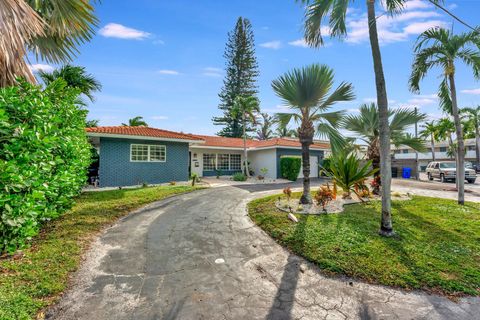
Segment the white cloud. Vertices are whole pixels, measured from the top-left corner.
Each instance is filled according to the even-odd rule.
[[[305,41],[304,39],[297,39],[299,40],[295,40],[287,43],[290,44],[288,45],[299,47],[308,48],[309,46]]]
[[[210,77],[222,77],[223,71],[222,69],[214,67],[207,67],[203,69],[203,71],[202,75]]]
[[[37,72],[42,71],[47,72],[51,72],[55,69],[53,66],[45,64],[33,64],[28,66],[32,72]]]
[[[425,1],[419,0],[412,0],[405,3],[404,8],[406,10],[420,9],[429,8],[431,7],[431,5]]]
[[[158,45],[163,45],[166,43],[162,40],[158,39],[156,40],[155,41],[154,39],[153,44]]]
[[[267,108],[263,109],[262,107],[262,112],[275,113],[289,113],[292,111],[288,106],[282,105],[276,105],[275,107],[271,108]]]
[[[422,106],[429,105],[437,103],[437,101],[436,99],[426,98],[413,98],[409,100],[408,99],[408,103],[414,106]]]
[[[120,24],[114,23],[109,23],[99,30],[99,34],[105,37],[110,37],[114,38],[127,39],[142,40],[151,36],[151,34],[147,32],[127,27]]]
[[[169,118],[166,116],[152,116],[151,119],[154,120],[166,120]]]
[[[169,75],[179,75],[180,73],[178,71],[174,70],[163,69],[161,70],[156,71],[160,74]]]
[[[431,10],[427,11],[412,10],[412,11],[405,11],[392,17],[387,14],[381,15],[377,20],[377,27],[379,36],[379,40],[381,44],[405,41],[412,35],[417,35],[429,28],[439,26],[445,26],[447,22],[437,19],[429,20],[427,19],[442,17],[439,13]],[[347,35],[346,42],[353,44],[357,44],[369,41],[368,23],[366,13],[359,16],[347,16]],[[419,4],[413,4],[414,7]],[[407,8],[411,10],[412,7]]]
[[[417,22],[410,24],[403,29],[405,33],[413,35],[419,34],[427,30],[428,29],[435,27],[442,27],[446,26],[446,22],[439,20],[430,20],[432,21],[418,22]]]
[[[281,41],[275,40],[276,41],[264,42],[266,43],[261,43],[260,46],[265,48],[272,49],[276,50],[281,48],[282,46],[282,45]]]
[[[480,95],[480,88],[476,88],[478,89],[469,89],[461,90],[461,92],[467,94]]]
[[[346,112],[351,113],[358,113],[361,111],[357,108],[349,108],[351,109],[346,109]]]

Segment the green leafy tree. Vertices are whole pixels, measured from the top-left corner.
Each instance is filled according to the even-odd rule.
[[[226,74],[221,91],[219,94],[220,102],[218,108],[223,111],[223,115],[218,117],[213,118],[213,124],[225,126],[217,135],[228,137],[242,137],[243,131],[243,123],[239,114],[236,118],[231,111],[233,109],[235,100],[238,96],[251,97],[249,96],[257,97],[257,87],[256,82],[259,74],[257,61],[255,55],[254,35],[250,21],[245,18],[239,17],[236,24],[234,31],[228,34],[228,40],[225,51],[224,56],[226,60]],[[255,131],[255,127],[251,121],[246,121],[246,132]]]
[[[344,117],[341,122],[341,126],[346,129],[355,133],[359,139],[363,140],[368,145],[367,154],[367,159],[371,160],[374,168],[380,168],[380,141],[381,135],[380,130],[378,109],[375,103],[365,104],[360,106],[358,115],[351,114]],[[426,115],[418,113],[414,110],[402,108],[390,109],[388,114],[391,143],[396,146],[405,145],[421,152],[425,150],[424,143],[422,139],[414,137],[406,133],[407,129],[415,124],[424,120]]]
[[[65,80],[68,86],[75,88],[80,90],[81,94],[85,95],[90,101],[94,102],[94,92],[100,91],[102,87],[99,81],[95,79],[93,75],[87,73],[84,67],[68,65],[68,64],[64,66],[51,72],[40,71],[38,75],[43,81],[47,85],[48,85],[59,78],[61,78]]]
[[[472,69],[474,77],[480,79],[480,33],[477,31],[468,32],[456,35],[448,30],[441,28],[432,28],[422,33],[418,38],[415,48],[415,57],[409,82],[410,91],[420,93],[420,82],[433,67],[440,67],[442,71],[442,81],[440,82],[439,91],[440,103],[443,110],[452,115],[455,126],[457,149],[457,177],[464,177],[465,173],[465,152],[463,132],[457,101],[457,97],[455,77],[456,68],[455,61],[459,60],[463,62]],[[464,178],[456,179],[458,192],[458,204],[464,205]]]
[[[248,162],[248,156],[246,142],[247,137],[246,126],[247,120],[255,123],[256,115],[260,110],[259,107],[259,102],[257,98],[253,96],[237,96],[234,102],[234,106],[232,110],[233,116],[241,118],[243,131],[242,133],[244,154],[244,170],[247,177],[250,177]]]
[[[433,162],[434,161],[436,160],[435,153],[435,142],[438,141],[439,128],[438,124],[434,121],[429,121],[431,122],[427,122],[423,125],[423,129],[420,133],[421,138],[430,139],[432,158]]]
[[[128,123],[122,123],[122,126],[143,126],[147,127],[149,125],[144,121],[142,116],[137,116],[128,120]]]
[[[20,81],[18,85],[0,89],[0,186],[0,253],[6,251],[12,252],[25,246],[32,237],[36,235],[43,222],[57,217],[71,207],[74,197],[79,194],[87,178],[87,168],[91,161],[91,153],[85,130],[85,119],[87,111],[77,106],[75,101],[79,93],[77,89],[69,88],[64,81],[60,79],[43,88]]]
[[[262,120],[257,131],[257,139],[262,140],[267,140],[272,138],[273,136],[273,132],[272,128],[275,122],[273,117],[266,113],[260,113]]]
[[[467,121],[470,125],[474,134],[475,139],[476,153],[476,160],[477,164],[480,164],[480,106],[475,107],[477,108],[465,108],[461,109],[461,113],[465,116]]]
[[[304,204],[312,203],[310,192],[310,153],[309,148],[313,141],[315,133],[321,137],[328,137],[334,152],[342,147],[345,141],[335,127],[342,116],[342,112],[324,112],[336,103],[343,101],[350,101],[355,98],[351,84],[343,82],[333,90],[334,80],[334,71],[325,65],[314,64],[299,69],[295,69],[285,74],[272,82],[272,87],[275,92],[292,111],[292,113],[277,113],[276,116],[280,126],[285,127],[293,120],[299,127],[297,131],[302,148],[303,182],[303,192],[300,202]]]
[[[65,63],[71,61],[77,54],[79,45],[91,39],[98,21],[94,14],[94,9],[89,0],[3,0],[0,5],[0,21],[2,21],[2,34],[10,36],[0,36],[0,64],[2,68],[0,72],[0,87],[15,85],[17,77],[24,77],[32,83],[36,81],[27,63],[26,57],[29,51],[35,54],[36,58],[51,63]]]

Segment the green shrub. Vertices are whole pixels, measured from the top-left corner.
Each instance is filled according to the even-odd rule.
[[[324,158],[322,161],[321,167],[321,171],[320,169],[322,175],[326,175],[325,171],[327,172],[331,172],[330,167],[331,162],[331,158],[329,156],[328,158]]]
[[[244,174],[240,172],[233,174],[233,180],[236,181],[245,181],[247,180],[247,176]]]
[[[90,146],[87,140],[84,128],[87,111],[80,108],[75,104],[78,94],[77,89],[67,88],[64,80],[57,80],[45,89],[22,82],[17,87],[0,88],[0,186],[0,252],[12,252],[25,246],[30,238],[36,235],[42,222],[57,217],[71,206],[73,197],[79,193],[86,180],[87,170],[91,156]]]
[[[299,175],[301,166],[301,158],[297,157],[284,157],[280,159],[281,176],[291,181],[296,181]]]

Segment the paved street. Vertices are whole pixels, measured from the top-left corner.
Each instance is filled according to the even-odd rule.
[[[109,229],[94,243],[72,287],[57,306],[48,312],[47,316],[55,319],[302,319],[474,319],[480,312],[480,298],[470,298],[455,303],[445,298],[366,284],[343,278],[331,278],[323,276],[319,269],[285,250],[251,222],[246,213],[246,203],[254,197],[262,195],[255,188],[228,186],[219,188],[213,188],[179,196],[156,203],[127,217]],[[262,191],[268,192],[268,186],[263,186]],[[282,187],[277,185],[269,189]]]

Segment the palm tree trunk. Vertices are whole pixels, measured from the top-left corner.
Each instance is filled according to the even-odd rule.
[[[454,75],[453,71],[449,76],[450,87],[450,91],[452,102],[452,113],[456,129],[457,143],[457,153],[456,151],[457,162],[456,177],[458,193],[458,204],[464,205],[464,195],[465,173],[465,152],[462,125],[461,125],[459,113],[457,104],[456,89]]]
[[[303,193],[300,199],[301,204],[312,204],[312,198],[310,192],[310,162],[309,147],[313,142],[314,129],[312,121],[302,121],[302,124],[299,130],[299,138],[301,143],[302,149],[302,155],[303,177]]]
[[[431,138],[431,148],[432,156],[432,160],[435,161],[435,143],[434,136],[432,133]]]
[[[478,126],[476,129],[475,138],[476,136],[476,159],[477,165],[480,165],[480,130]]]
[[[367,0],[369,32],[369,35],[372,53],[374,67],[377,97],[377,102],[379,110],[380,144],[380,168],[382,191],[382,213],[381,224],[379,234],[385,236],[390,236],[394,234],[393,229],[391,215],[391,169],[390,146],[390,134],[388,118],[388,101],[386,89],[386,84],[384,76],[376,22],[375,9],[375,0]]]
[[[246,121],[245,116],[245,112],[243,112],[242,120],[243,122],[243,138],[244,156],[244,162],[245,170],[247,177],[250,177],[247,154],[246,141],[246,132],[245,123]]]

